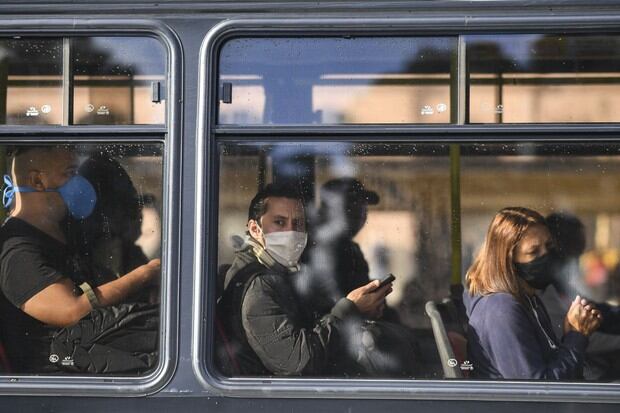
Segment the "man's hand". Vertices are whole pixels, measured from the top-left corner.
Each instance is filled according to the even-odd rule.
[[[375,280],[350,292],[346,298],[353,302],[361,313],[365,316],[372,319],[376,319],[382,316],[385,305],[385,298],[392,290],[392,283],[388,284],[378,289],[380,282],[379,280]]]
[[[148,263],[138,267],[144,271],[145,279],[148,284],[156,284],[156,285],[160,284],[161,264],[161,260],[158,258],[150,260]]]
[[[146,290],[149,294],[149,300],[156,299],[152,302],[158,302],[159,295],[159,291],[158,287],[161,281],[161,260],[158,258],[152,260],[147,263],[140,266],[122,277],[98,287],[96,293],[102,306],[112,305],[120,303],[124,301],[133,294],[143,292]]]
[[[580,296],[576,296],[569,309],[564,322],[564,332],[576,331],[585,335],[588,336],[598,329],[602,320],[602,317],[599,310],[586,300],[581,298]]]
[[[160,303],[160,288],[159,288],[161,280],[160,274],[161,272],[161,259],[154,259],[145,264],[144,267],[145,273],[149,281],[147,281],[150,285],[148,295],[148,302],[152,304]]]

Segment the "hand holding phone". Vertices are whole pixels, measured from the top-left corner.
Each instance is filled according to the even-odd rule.
[[[385,297],[391,292],[391,288],[384,288],[395,280],[395,276],[393,274],[389,274],[379,281],[379,284],[376,288],[376,280],[371,281],[367,284],[352,291],[345,297],[353,302],[357,308],[363,315],[372,319],[377,319],[381,317],[386,304],[385,303]],[[381,294],[377,293],[377,291],[383,288],[386,290]]]
[[[395,276],[391,273],[387,275],[382,279],[381,278],[380,283],[379,286],[373,291],[376,291],[387,285],[391,283],[395,280]]]

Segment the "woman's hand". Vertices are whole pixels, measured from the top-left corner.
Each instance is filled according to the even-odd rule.
[[[581,298],[580,296],[576,296],[569,309],[564,322],[564,333],[571,331],[576,331],[585,335],[588,336],[598,329],[602,320],[602,317],[599,311],[590,303],[586,300]]]

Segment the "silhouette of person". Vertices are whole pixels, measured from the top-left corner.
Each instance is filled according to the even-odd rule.
[[[368,264],[359,246],[353,239],[366,223],[369,205],[375,205],[379,203],[379,195],[373,191],[366,190],[361,182],[354,178],[337,178],[326,182],[321,188],[320,192],[321,196],[319,214],[322,223],[332,229],[332,237],[331,241],[334,258],[333,274],[335,278],[339,292],[342,294],[369,283],[369,269]]]
[[[576,295],[589,298],[589,288],[584,284],[580,266],[580,256],[584,253],[586,245],[586,237],[585,226],[578,217],[567,213],[553,213],[544,218],[554,241],[556,258],[553,267],[553,279],[552,286],[544,291],[541,298],[548,310],[555,332],[561,330],[562,320],[571,302]],[[617,367],[620,367],[620,329],[617,322],[620,312],[620,308],[603,303],[593,303],[601,312],[603,319],[599,330],[591,335],[586,352],[586,360],[584,368],[584,377],[591,380],[600,379],[611,379],[617,376]]]
[[[102,154],[98,154],[83,162],[77,172],[91,182],[96,192],[98,201],[91,215],[83,220],[72,220],[68,221],[71,237],[70,242],[77,259],[83,260],[82,264],[90,270],[90,281],[97,285],[113,280],[132,269],[147,262],[148,259],[136,243],[141,234],[142,203],[138,193],[129,176],[122,166],[114,159]]]

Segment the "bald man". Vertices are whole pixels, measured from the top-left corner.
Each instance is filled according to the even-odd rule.
[[[66,246],[65,233],[61,224],[69,213],[77,219],[85,218],[92,210],[97,197],[86,179],[77,175],[78,164],[76,155],[69,147],[49,146],[45,147],[22,147],[15,153],[12,163],[12,178],[15,189],[10,216],[0,229],[0,306],[1,334],[13,371],[20,373],[38,373],[55,371],[55,365],[48,360],[51,337],[58,327],[71,326],[88,314],[94,306],[106,306],[120,303],[130,295],[143,289],[160,276],[160,263],[158,259],[141,266],[121,277],[98,287],[84,286],[80,292],[72,280],[83,279],[73,264]]]

